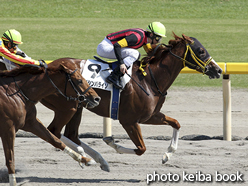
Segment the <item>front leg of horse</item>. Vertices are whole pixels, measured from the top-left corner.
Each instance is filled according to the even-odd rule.
[[[162,162],[163,164],[167,162],[171,157],[173,153],[177,150],[178,145],[179,131],[178,129],[173,129],[173,134],[170,145],[165,153],[162,158]]]
[[[15,134],[15,130],[13,126],[11,129],[9,129],[4,131],[4,127],[0,130],[3,130],[3,135],[1,137],[2,142],[5,156],[6,164],[6,165],[8,169],[9,181],[9,185],[12,186],[16,186],[17,182],[16,184],[15,170],[14,147]]]
[[[107,162],[105,160],[101,155],[101,154],[96,151],[87,145],[88,144],[83,143],[79,138],[78,140],[80,141],[80,145],[77,144],[72,141],[63,135],[62,134],[60,140],[66,144],[66,145],[82,155],[83,153],[85,158],[86,157],[85,152],[95,160],[93,160],[90,161],[90,164],[96,164],[96,162],[101,164],[100,166],[102,170],[109,172],[110,172],[109,166]]]
[[[137,148],[138,149],[134,149],[126,148],[122,146],[115,143],[113,137],[105,137],[103,140],[110,146],[115,149],[118,153],[125,154],[131,154],[142,155],[146,150],[146,148],[143,139],[140,127],[138,123],[130,124],[127,123],[125,124],[122,123],[123,128],[125,129],[130,138],[133,142]]]
[[[91,159],[89,158],[84,157],[70,148],[68,147],[54,135],[36,118],[32,117],[35,115],[31,114],[27,114],[26,119],[27,117],[26,122],[22,130],[29,132],[31,132],[52,145],[56,148],[57,148],[63,151],[69,155],[75,160],[76,160],[82,168],[85,163],[86,166],[90,166],[91,164]]]
[[[136,154],[134,150],[135,149],[132,149],[126,148],[120,145],[116,144],[113,137],[112,136],[108,136],[108,137],[103,138],[103,140],[106,144],[115,149],[117,153],[124,154]]]
[[[162,162],[163,164],[167,162],[171,157],[173,153],[177,150],[178,145],[179,133],[180,125],[178,121],[172,118],[167,116],[160,112],[152,116],[149,120],[145,122],[145,124],[160,125],[169,125],[173,127],[173,133],[170,145],[168,148],[167,153],[166,151],[162,158]]]

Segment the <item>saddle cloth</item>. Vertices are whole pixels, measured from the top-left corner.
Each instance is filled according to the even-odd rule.
[[[93,87],[94,88],[102,89],[107,91],[111,91],[113,90],[113,86],[112,84],[108,84],[105,80],[110,74],[112,71],[112,70],[109,66],[109,64],[106,64],[92,59],[88,59],[85,64],[84,69],[82,75],[85,78],[89,85]],[[130,77],[126,74],[125,75],[121,77],[121,82],[123,87],[130,81]],[[128,73],[131,75],[132,70],[132,66],[128,69]]]
[[[116,89],[113,85],[106,82],[105,79],[109,76],[112,71],[112,70],[109,66],[109,64],[100,62],[92,59],[88,59],[85,64],[84,67],[84,71],[83,69],[82,76],[87,80],[88,84],[94,88],[101,89],[107,91],[111,91],[110,107],[110,111],[109,111],[111,119],[117,120],[118,118],[118,114],[120,94],[122,90],[118,89]],[[123,88],[130,81],[130,77],[126,74],[125,75],[121,77],[121,81]],[[132,65],[128,70],[128,74],[132,75],[131,74],[132,70]],[[116,63],[112,63],[112,67],[114,68],[118,65]]]

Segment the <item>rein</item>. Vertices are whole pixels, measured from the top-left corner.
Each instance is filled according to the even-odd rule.
[[[80,94],[74,83],[71,78],[71,75],[72,75],[79,69],[75,69],[71,74],[68,73],[64,74],[66,75],[66,81],[67,79],[65,86],[65,93],[62,92],[55,84],[51,79],[48,74],[47,70],[45,67],[46,71],[46,74],[49,80],[54,87],[62,96],[66,98],[67,101],[79,101],[80,104],[85,98],[84,94],[85,95],[88,92],[91,87],[90,85],[85,91]],[[67,83],[69,81],[74,90],[77,94],[77,97],[68,96],[66,95]]]
[[[153,80],[158,92],[164,97],[167,95],[167,91],[164,93],[163,94],[161,90],[160,92],[160,90],[154,76],[152,71],[149,65],[148,67],[151,77]]]
[[[164,97],[167,95],[167,91],[164,93],[162,93],[162,92],[159,88],[155,78],[152,71],[150,67],[150,64],[148,67],[150,74],[151,77],[156,87],[158,92]],[[154,56],[156,52],[160,45],[163,45],[169,47],[167,45],[163,44],[158,44],[154,50],[153,51],[151,55],[152,56]]]
[[[28,101],[33,102],[31,103],[36,103],[36,102],[29,99],[23,92],[17,83],[15,79],[15,77],[13,77],[15,84],[19,90],[12,94],[10,94],[6,93],[7,96],[13,96],[19,93]]]

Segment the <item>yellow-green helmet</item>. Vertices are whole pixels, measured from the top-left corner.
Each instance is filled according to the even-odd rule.
[[[11,30],[7,30],[2,36],[2,39],[7,41],[14,42],[12,43],[19,45],[17,44],[22,44],[22,42],[23,44],[21,35],[17,30],[13,29],[9,29]]]
[[[149,24],[147,28],[147,31],[151,32],[157,35],[162,37],[166,37],[166,29],[164,25],[162,23],[158,22],[153,22]]]

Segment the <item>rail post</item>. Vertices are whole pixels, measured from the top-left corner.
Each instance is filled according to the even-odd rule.
[[[222,82],[223,88],[223,140],[232,141],[231,130],[231,81],[229,76],[231,76],[228,74],[223,74],[223,78]]]
[[[105,117],[103,119],[103,137],[113,136],[112,135],[112,131],[111,118]]]

